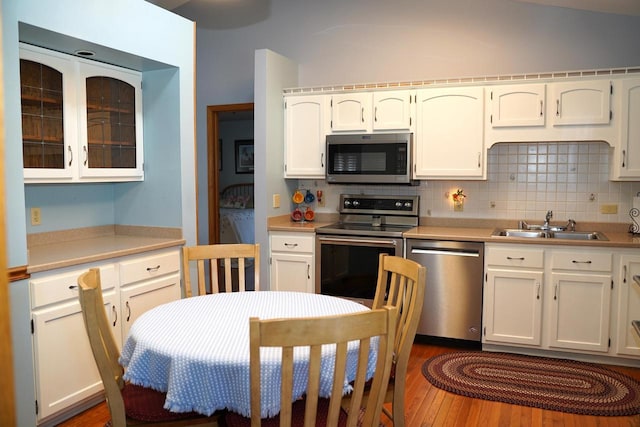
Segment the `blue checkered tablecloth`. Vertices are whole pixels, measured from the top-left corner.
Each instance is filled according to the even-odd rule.
[[[249,339],[249,317],[270,318],[305,317],[343,314],[368,310],[365,306],[349,300],[311,293],[260,291],[225,293],[187,298],[158,306],[141,315],[132,326],[121,353],[120,364],[125,367],[125,380],[168,393],[164,408],[177,412],[195,411],[207,415],[224,408],[250,417]],[[278,414],[280,403],[280,349],[263,348],[261,352],[262,418]],[[293,396],[295,400],[306,391],[308,350],[299,347],[295,353],[294,383]],[[320,394],[326,397],[330,395],[334,356],[330,346],[326,346],[322,363],[323,379],[321,379]],[[356,344],[351,350],[347,370],[347,381],[351,381],[355,375]],[[369,363],[369,377],[373,375],[375,367],[375,351],[371,351]],[[349,391],[349,385],[345,383],[345,392]]]

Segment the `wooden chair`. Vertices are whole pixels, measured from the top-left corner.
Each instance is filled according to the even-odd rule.
[[[393,420],[395,427],[405,427],[405,390],[407,366],[423,306],[426,283],[426,268],[414,261],[384,253],[380,255],[376,291],[373,304],[374,309],[386,306],[392,306],[397,308],[399,317],[396,325],[397,329],[395,337],[393,365],[385,401],[392,403],[392,410],[382,409],[389,418]]]
[[[207,283],[206,278],[210,276],[211,293],[218,293],[220,289],[218,267],[224,268],[224,286],[225,292],[232,292],[234,288],[233,284],[237,281],[237,290],[245,292],[248,282],[245,276],[245,267],[249,266],[249,260],[253,258],[253,268],[254,272],[253,287],[255,291],[259,291],[260,257],[260,244],[216,244],[214,245],[204,245],[189,247],[183,247],[183,261],[184,289],[185,297],[192,297],[192,292],[190,268],[190,261],[195,261],[197,265],[197,273],[198,295],[206,294]],[[237,280],[234,271],[237,270]]]
[[[107,404],[111,416],[110,427],[117,427],[151,425],[165,427],[199,425],[218,426],[219,413],[208,417],[194,412],[188,413],[174,413],[163,408],[166,395],[152,389],[126,383],[123,379],[124,370],[118,363],[120,354],[109,325],[104,306],[100,281],[100,269],[94,268],[83,274],[78,278],[79,296],[85,327],[93,354],[103,383]]]
[[[378,425],[385,392],[389,378],[392,359],[394,337],[396,329],[397,309],[393,307],[385,307],[381,309],[343,315],[308,318],[297,318],[261,320],[256,318],[250,319],[250,365],[251,419],[232,412],[227,413],[226,422],[228,427],[249,426],[254,427],[263,426],[331,426],[374,426]],[[280,412],[276,417],[261,420],[260,347],[282,347],[281,400]],[[308,346],[310,350],[310,360],[308,374],[308,386],[306,396],[292,403],[293,352],[294,346]],[[330,398],[319,398],[318,394],[320,371],[321,345],[336,343],[336,360],[334,368],[339,375],[334,375]],[[346,412],[341,408],[348,341],[359,340],[357,372],[353,391],[350,396],[351,404]],[[365,385],[370,339],[379,335],[379,349],[376,368],[369,394],[369,402],[361,424],[358,419],[361,415],[361,406]]]

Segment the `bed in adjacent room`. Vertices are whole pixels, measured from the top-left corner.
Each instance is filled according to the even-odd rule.
[[[254,183],[230,184],[222,190],[219,201],[220,225],[220,243],[255,243],[254,206]]]

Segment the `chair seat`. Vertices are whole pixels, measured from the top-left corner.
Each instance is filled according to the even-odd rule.
[[[305,399],[300,399],[292,404],[292,411],[291,426],[302,426],[304,423],[305,403]],[[251,424],[251,419],[230,411],[225,418],[227,427],[249,427]],[[329,406],[329,399],[322,398],[318,400],[318,409],[316,421],[316,427],[325,427],[327,422],[327,417]],[[276,415],[275,417],[262,419],[262,427],[279,427],[280,423],[280,416]],[[341,409],[339,417],[338,425],[342,426],[346,425],[347,415],[345,411]]]
[[[122,394],[125,407],[125,412],[127,417],[138,421],[150,422],[171,421],[193,418],[200,418],[204,415],[194,412],[171,412],[163,407],[166,399],[166,393],[160,392],[149,388],[127,383],[122,390]]]

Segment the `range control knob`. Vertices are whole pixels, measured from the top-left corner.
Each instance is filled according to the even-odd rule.
[[[354,200],[353,202],[353,206],[356,207],[357,207],[361,204],[360,203],[358,200]]]
[[[396,201],[395,203],[395,207],[398,208],[402,207],[402,202],[400,201]]]
[[[349,207],[351,205],[351,201],[349,199],[345,199],[347,200],[344,200],[344,205],[345,207]]]
[[[412,203],[410,201],[406,201],[404,204],[405,209],[406,208],[410,208],[412,207]]]

